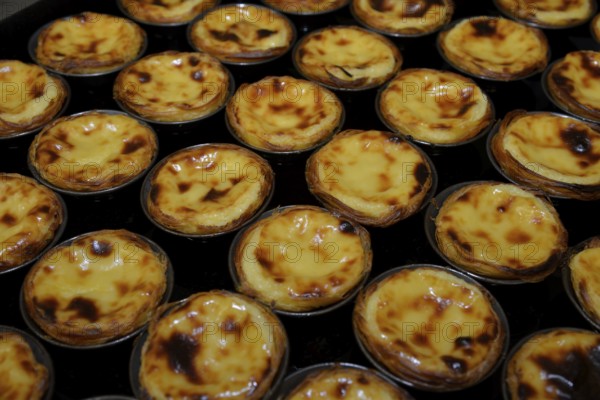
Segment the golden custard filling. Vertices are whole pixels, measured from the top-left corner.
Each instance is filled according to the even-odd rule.
[[[351,5],[353,13],[360,22],[370,27],[392,35],[420,35],[430,33],[436,30],[450,21],[454,11],[454,4],[452,0],[430,0],[406,1],[384,0],[353,0]]]
[[[418,267],[400,270],[367,288],[358,299],[354,314],[354,323],[360,340],[372,356],[396,377],[409,381],[418,387],[439,390],[454,390],[474,385],[483,378],[495,367],[503,352],[506,334],[506,327],[493,307],[489,295],[476,286],[440,268]]]
[[[29,150],[29,162],[43,179],[57,188],[79,192],[94,192],[121,186],[135,179],[151,165],[158,151],[158,141],[152,129],[133,118],[125,115],[100,112],[91,112],[59,119],[44,129],[34,140]]]
[[[597,333],[567,329],[555,329],[548,332],[540,332],[526,341],[507,362],[505,383],[508,389],[508,400],[541,400],[568,399],[592,399],[597,397],[598,391],[598,376],[600,376],[600,337]]]
[[[401,68],[402,58],[400,52],[392,42],[380,35],[355,26],[337,26],[323,29],[309,34],[303,38],[294,53],[295,65],[299,72],[307,78],[335,88],[346,89],[366,89],[380,85],[393,76]]]
[[[550,95],[563,108],[579,116],[600,122],[600,52],[588,51],[576,51],[567,54],[564,58],[556,62],[551,68],[547,76],[547,84]]]
[[[246,400],[259,400],[265,396],[282,368],[287,345],[287,340],[283,326],[271,312],[258,303],[240,295],[222,291],[214,291],[196,294],[175,305],[151,324],[141,354],[141,365],[139,375],[143,398],[162,399],[190,399],[201,395],[211,399]]]
[[[0,173],[0,242],[2,246],[0,250],[0,271],[13,268],[30,261],[42,252],[47,245],[53,240],[65,218],[63,206],[57,195],[31,178],[16,174]]]
[[[30,346],[24,337],[17,333],[0,331],[0,392],[4,399],[19,400],[38,400],[43,399],[49,384],[49,373],[46,367],[37,360]]]
[[[200,19],[194,22],[189,31],[189,36],[192,43],[198,50],[206,52],[225,62],[234,62],[251,63],[271,59],[285,53],[291,46],[295,38],[294,29],[290,22],[283,16],[266,7],[244,4],[235,4],[220,7],[206,14]]]
[[[507,280],[540,281],[553,272],[567,247],[567,233],[551,203],[534,193],[515,185],[491,182],[470,184],[455,191],[444,201],[435,220],[435,236],[439,250],[454,263],[467,270],[485,277]]]
[[[493,122],[493,112],[491,102],[475,82],[460,75],[449,72],[426,69],[410,69],[402,71],[394,77],[381,93],[379,100],[379,111],[384,121],[396,131],[420,141],[436,144],[451,144],[469,140],[478,134]]]
[[[582,197],[585,193],[580,190],[582,186],[591,188],[589,196],[597,198],[600,194],[600,131],[588,124],[574,118],[547,113],[527,113],[523,111],[515,111],[506,116],[492,142],[492,148],[494,155],[504,170],[516,179],[538,186],[552,194],[566,194],[565,185],[575,185],[574,192],[568,196]]]
[[[482,16],[465,19],[459,22],[451,28],[441,32],[438,38],[440,50],[452,65],[467,73],[487,79],[507,81],[523,78],[544,70],[548,62],[548,45],[546,37],[540,30],[503,18]]]
[[[328,139],[341,125],[344,111],[342,103],[331,91],[312,82],[287,76],[281,77],[266,77],[255,83],[241,85],[227,105],[226,114],[228,123],[234,134],[245,143],[257,149],[276,152],[296,151],[309,149]]]
[[[113,96],[125,109],[143,118],[159,122],[184,122],[198,119],[211,115],[222,107],[228,99],[231,82],[229,73],[218,60],[207,54],[201,53],[168,51],[147,56],[122,70],[116,80],[113,90]]]
[[[496,0],[496,4],[504,13],[519,19],[545,27],[569,27],[583,23],[589,19],[593,14],[595,9],[593,0]]]
[[[350,0],[330,0],[326,1],[320,0],[296,0],[292,1],[286,0],[263,0],[263,2],[269,6],[285,13],[296,14],[318,14],[336,10],[348,4]]]
[[[347,297],[362,281],[370,271],[372,258],[369,235],[364,229],[359,226],[343,220],[327,211],[312,206],[296,206],[276,211],[271,215],[253,224],[243,235],[235,248],[234,262],[240,291],[280,310],[295,312],[309,311],[337,303]]]
[[[135,234],[124,230],[104,230],[89,233],[58,246],[46,253],[31,269],[24,282],[24,297],[27,313],[46,334],[60,342],[77,346],[86,346],[108,342],[127,335],[147,323],[163,299],[167,286],[167,258],[151,247],[147,241]]]
[[[595,237],[580,251],[576,252],[568,261],[568,267],[570,270],[572,287],[578,302],[585,311],[596,323],[600,323],[600,237]]]
[[[85,12],[80,14],[55,21],[42,31],[37,40],[35,55],[38,62],[47,67],[62,73],[87,74],[112,71],[134,60],[140,53],[144,45],[146,34],[138,25],[129,20],[111,15]]]
[[[118,0],[121,6],[132,18],[145,23],[154,24],[175,25],[184,24],[191,21],[194,17],[213,8],[220,0]]]
[[[328,207],[360,223],[376,226],[389,226],[417,212],[422,205],[433,184],[433,172],[428,160],[414,145],[389,132],[375,131],[347,130],[338,134],[328,143],[312,155],[307,162],[306,177],[311,192]]]
[[[181,150],[167,157],[150,176],[148,197],[144,200],[149,214],[155,222],[167,229],[186,234],[199,235],[222,233],[240,227],[262,207],[272,191],[274,180],[274,174],[268,163],[257,155],[236,145],[224,144],[210,144]]]
[[[61,79],[50,76],[44,69],[36,65],[28,64],[14,60],[0,60],[0,84],[3,89],[2,98],[0,105],[0,137],[13,135],[33,130],[41,127],[52,120],[61,110],[67,100],[68,93],[66,85]]]
[[[312,373],[300,382],[292,392],[283,398],[285,400],[305,400],[314,398],[314,394],[318,394],[318,398],[329,399],[342,398],[346,400],[408,400],[412,398],[394,385],[384,380],[371,371],[347,367],[340,365]]]

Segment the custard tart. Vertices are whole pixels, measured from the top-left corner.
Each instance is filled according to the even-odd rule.
[[[35,60],[43,66],[59,73],[77,75],[91,75],[112,72],[120,69],[140,56],[146,48],[146,33],[135,23],[127,19],[111,15],[88,12],[83,13],[54,21],[42,29],[37,36],[35,46]]]
[[[306,177],[310,191],[328,208],[348,218],[369,226],[387,227],[418,212],[428,197],[435,189],[436,178],[434,168],[427,156],[414,145],[392,133],[380,131],[345,130],[334,137],[331,141],[314,153],[307,162]]]
[[[509,400],[522,400],[593,399],[597,397],[599,386],[600,366],[598,362],[598,355],[600,351],[600,335],[593,332],[568,328],[555,328],[549,330],[538,332],[528,337],[515,347],[512,354],[505,363],[504,380],[504,399]]]
[[[330,0],[326,1],[320,0],[295,0],[291,1],[287,0],[263,0],[263,2],[270,7],[285,13],[287,14],[304,15],[311,15],[328,13],[339,9],[347,5],[350,0]]]
[[[294,50],[293,59],[296,68],[300,74],[309,79],[334,89],[362,90],[379,86],[391,78],[400,69],[402,62],[401,53],[393,43],[382,35],[354,26],[334,26],[309,33],[300,40]]]
[[[480,278],[491,278],[502,283],[519,282],[535,282],[543,280],[555,270],[567,248],[567,232],[562,223],[557,212],[549,201],[535,191],[510,184],[483,181],[460,184],[447,189],[449,193],[445,199],[436,201],[432,207],[440,207],[435,219],[435,239],[437,250],[455,266]]]
[[[571,295],[577,307],[588,320],[598,329],[600,326],[600,236],[596,236],[587,240],[571,249],[565,261],[563,278],[566,278],[565,282],[567,293]]]
[[[499,363],[508,343],[508,326],[504,313],[488,291],[465,276],[438,266],[418,265],[398,268],[375,279],[358,297],[353,317],[356,336],[366,353],[384,373],[420,389],[435,391],[453,391],[473,386],[489,375]]]
[[[233,135],[245,144],[260,151],[281,153],[308,150],[317,146],[331,137],[343,125],[344,111],[341,101],[329,90],[313,82],[294,78],[289,76],[277,77],[268,76],[255,83],[241,85],[227,105],[226,111],[227,123]]]
[[[139,22],[152,25],[171,26],[183,25],[189,22],[197,16],[209,10],[218,4],[220,0],[117,0],[117,4],[122,11],[131,18]]]
[[[124,230],[103,230],[85,234],[64,242],[46,253],[36,262],[25,278],[22,294],[26,319],[36,329],[40,329],[43,338],[48,338],[55,344],[79,347],[94,346],[118,340],[131,334],[147,323],[158,307],[168,296],[168,277],[170,265],[167,257],[157,246],[137,234]]]
[[[396,36],[421,36],[434,32],[449,22],[454,12],[454,2],[450,0],[421,0],[412,2],[391,0],[378,1],[374,0],[352,0],[351,7],[352,12],[357,21],[369,28],[387,35]]]
[[[595,0],[494,0],[495,4],[502,13],[510,18],[541,28],[570,28],[584,23],[590,19],[595,13],[597,6]]]
[[[117,77],[113,89],[113,95],[118,104],[125,110],[140,118],[159,123],[189,122],[205,118],[215,113],[223,107],[228,99],[234,85],[229,72],[216,58],[204,53],[168,51],[147,56],[122,70]]]
[[[583,50],[569,53],[563,58],[552,64],[546,72],[544,84],[549,98],[561,109],[576,116],[595,122],[600,122],[600,97],[597,93],[600,88],[600,52]]]
[[[142,204],[149,218],[161,228],[175,234],[194,236],[207,236],[229,232],[239,228],[246,223],[265,207],[268,203],[274,187],[274,174],[268,162],[249,150],[233,144],[206,144],[182,149],[166,157],[152,170],[145,180],[142,197]]]
[[[528,77],[545,69],[549,60],[549,46],[546,38],[541,30],[504,18],[481,16],[461,20],[440,32],[438,36],[438,48],[442,56],[454,67],[470,75],[485,79],[503,81],[512,81]]]
[[[188,30],[188,36],[191,44],[196,50],[210,54],[225,63],[242,64],[253,64],[271,60],[284,54],[290,49],[295,39],[295,29],[292,23],[283,15],[266,7],[248,4],[234,4],[218,7],[204,14],[192,22]]]
[[[0,272],[10,270],[25,264],[33,260],[49,245],[58,238],[66,221],[66,210],[61,198],[52,191],[31,178],[13,173],[0,173],[0,242],[2,246],[0,250]]]
[[[304,312],[317,310],[339,303],[355,294],[370,272],[372,257],[368,232],[360,226],[345,220],[323,209],[311,206],[291,206],[272,211],[246,229],[233,243],[230,262],[237,290],[271,306],[276,311],[293,312]]]
[[[380,118],[392,130],[419,142],[436,145],[456,145],[470,141],[486,130],[494,121],[494,111],[490,98],[470,79],[451,72],[419,68],[400,71],[379,94],[377,108]]]
[[[137,398],[158,400],[199,398],[231,400],[259,400],[267,397],[286,369],[287,355],[287,338],[283,325],[270,310],[249,298],[241,295],[223,291],[213,291],[195,294],[173,305],[155,319],[151,324],[141,350],[141,360],[138,377],[140,386]]]
[[[0,393],[2,393],[2,398],[14,400],[41,400],[50,398],[49,390],[51,378],[49,369],[38,359],[30,342],[34,338],[24,337],[25,334],[11,328],[0,326]]]
[[[66,82],[62,79],[48,74],[44,69],[36,65],[28,64],[14,60],[0,60],[0,84],[3,89],[3,98],[0,104],[0,139],[15,136],[33,131],[42,127],[56,117],[64,110],[69,99],[69,89]]]
[[[545,112],[535,112],[531,113],[521,110],[516,110],[506,115],[491,138],[490,148],[493,156],[502,171],[512,180],[524,185],[540,189],[552,196],[565,197],[583,200],[591,200],[600,199],[600,129],[588,123],[567,116]]]
[[[60,191],[83,194],[103,192],[121,187],[139,178],[151,166],[158,152],[158,141],[155,133],[149,126],[123,113],[111,111],[92,111],[61,118],[48,125],[36,136],[29,149],[29,164],[36,176],[44,183]]]
[[[305,400],[313,398],[313,393],[319,393],[319,397],[326,399],[342,398],[346,400],[413,400],[409,394],[374,371],[357,365],[338,363],[312,366],[296,372],[286,379],[286,383],[297,375],[299,381],[291,388],[288,393],[281,397],[281,400]]]

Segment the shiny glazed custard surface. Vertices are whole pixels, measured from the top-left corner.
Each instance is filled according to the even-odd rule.
[[[235,249],[235,265],[240,281],[240,290],[275,308],[290,311],[306,311],[333,304],[345,298],[370,271],[371,261],[370,241],[367,231],[357,225],[342,219],[322,209],[308,206],[298,206],[278,211],[250,226],[244,234]]]
[[[262,306],[241,295],[219,291],[196,294],[173,307],[151,325],[142,350],[139,377],[144,399],[155,399],[192,398],[200,393],[207,398],[238,400],[260,400],[267,393],[282,364],[287,344],[282,326],[272,313]]]
[[[489,295],[483,292],[476,286],[444,270],[425,266],[412,269],[402,269],[370,286],[359,297],[354,315],[354,321],[359,338],[371,355],[393,375],[423,388],[446,391],[471,386],[483,378],[497,363],[503,350],[506,335],[505,326],[493,307]]]

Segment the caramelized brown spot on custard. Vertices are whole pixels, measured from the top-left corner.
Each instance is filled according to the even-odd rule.
[[[192,66],[196,66],[198,65],[200,61],[197,57],[193,56],[191,56],[190,58],[189,56],[188,63]]]
[[[256,259],[257,261],[260,265],[268,270],[272,270],[274,266],[274,262],[270,253],[269,255],[270,247],[264,246],[259,245],[256,251],[255,252]]]
[[[458,203],[459,202],[469,202],[470,200],[471,194],[470,192],[466,192],[457,198]]]
[[[445,363],[447,367],[455,373],[459,374],[463,374],[467,372],[467,366],[464,360],[459,359],[451,356],[446,355],[441,357],[442,361]]]
[[[50,211],[50,207],[47,205],[43,205],[35,208],[30,211],[29,214],[30,215],[41,213],[42,214],[48,214]]]
[[[467,348],[472,346],[473,344],[473,338],[469,337],[459,337],[457,338],[456,338],[454,343],[456,348]]]
[[[128,293],[130,289],[128,284],[124,282],[116,282],[115,285],[120,295],[122,296]]]
[[[476,340],[478,343],[483,345],[487,345],[493,341],[493,337],[487,333],[483,333],[476,338]]]
[[[0,220],[0,221],[6,225],[10,226],[14,225],[17,221],[15,217],[9,213],[5,213]]]
[[[350,222],[344,221],[339,225],[339,228],[340,232],[353,235],[357,234],[357,232],[355,228]]]
[[[27,360],[24,360],[20,362],[21,367],[25,370],[30,374],[36,374],[36,370],[31,361]],[[19,349],[16,351],[20,353]]]
[[[151,81],[151,75],[147,72],[141,72],[134,69],[132,69],[128,72],[131,74],[137,75],[138,77],[138,81],[141,83],[147,83]]]
[[[273,35],[277,33],[277,31],[270,30],[268,29],[259,29],[256,33],[258,39],[263,39]]]
[[[184,374],[188,381],[198,384],[203,383],[200,376],[194,365],[194,360],[200,349],[200,345],[194,337],[181,333],[173,333],[168,339],[161,342],[161,353],[165,355],[168,360],[171,370],[178,374]]]
[[[38,151],[38,159],[40,154],[46,154],[48,158],[47,163],[47,164],[51,164],[53,163],[61,157],[54,151],[50,149],[41,149],[39,150]]]
[[[228,316],[222,324],[222,330],[227,333],[233,333],[240,334],[241,332],[241,328],[237,322],[236,322],[234,317]]]
[[[600,66],[594,59],[590,54],[584,53],[580,53],[581,63],[582,68],[586,70],[588,74],[595,78],[600,77]]]
[[[206,194],[202,200],[203,201],[208,201],[215,202],[219,200],[221,198],[227,195],[227,193],[231,190],[229,189],[219,190],[212,188],[211,188],[207,194]]]
[[[180,193],[184,193],[188,191],[191,188],[191,184],[189,183],[181,182],[180,184],[179,182],[177,186]]]
[[[560,133],[562,139],[567,145],[570,151],[576,154],[585,154],[591,150],[591,141],[587,134],[584,130],[579,130],[573,125],[569,125],[568,129]]]
[[[422,346],[427,346],[429,343],[429,339],[427,335],[420,333],[416,333],[414,336],[414,342],[419,345]]]
[[[448,235],[453,242],[459,246],[464,250],[468,252],[469,252],[473,249],[472,248],[470,244],[461,242],[457,233],[453,229],[449,229],[447,232]]]
[[[77,316],[81,318],[85,319],[91,322],[96,322],[99,318],[99,311],[94,301],[83,297],[76,297],[71,300],[66,309],[70,311],[75,311]]]
[[[289,103],[285,103],[280,105],[274,104],[269,104],[269,108],[275,112],[279,112],[289,110],[295,107],[294,106],[294,105]]]
[[[204,79],[204,75],[202,71],[201,70],[197,70],[199,71],[196,71],[191,74],[191,78],[195,81],[202,82]]]
[[[139,135],[136,135],[136,136],[124,143],[121,152],[121,154],[129,154],[133,153],[139,149],[144,147],[147,143],[146,139]]]
[[[107,39],[96,39],[98,40],[94,40],[89,43],[85,45],[80,45],[78,46],[81,53],[97,53],[98,49],[97,50],[98,45],[99,45]]]
[[[223,32],[215,30],[209,30],[210,35],[214,37],[216,40],[223,41],[230,41],[238,43],[240,41],[238,36],[236,34],[227,32]]]
[[[600,347],[596,346],[588,352],[581,349],[570,349],[567,351],[556,350],[552,355],[538,355],[532,360],[545,372],[546,380],[550,386],[554,387],[557,393],[565,394],[559,398],[570,399],[591,399],[596,398],[600,392]]]
[[[339,381],[337,386],[336,387],[335,393],[334,395],[339,398],[342,398],[346,397],[348,391],[349,385],[345,378],[344,379]]]
[[[483,19],[481,20],[477,20],[472,22],[471,24],[475,30],[475,36],[484,37],[490,37],[496,35],[497,31],[497,27],[498,21],[494,19]]]
[[[426,165],[424,163],[420,163],[416,166],[415,171],[415,177],[417,181],[421,186],[425,185],[425,184],[429,178],[430,174],[428,169]]]
[[[594,154],[593,151],[592,141],[585,130],[577,129],[576,125],[569,125],[566,130],[563,130],[560,134],[561,138],[571,152],[577,156],[586,158],[589,163],[597,163],[600,159],[600,154]]]
[[[526,400],[535,396],[536,392],[534,388],[530,385],[526,383],[520,383],[518,387],[517,391],[519,398],[519,400]]]
[[[513,229],[507,234],[506,239],[508,241],[515,244],[523,244],[528,243],[532,239],[530,235],[522,231],[517,228]]]
[[[384,12],[393,10],[393,4],[387,0],[369,0],[369,3],[373,9],[380,12]]]
[[[58,301],[54,298],[49,298],[39,301],[35,297],[33,301],[36,308],[40,310],[42,314],[42,318],[43,318],[53,323],[56,322],[56,312],[59,306]]]
[[[112,253],[113,247],[111,243],[104,241],[93,240],[91,246],[91,251],[93,255],[104,257],[108,256]]]

